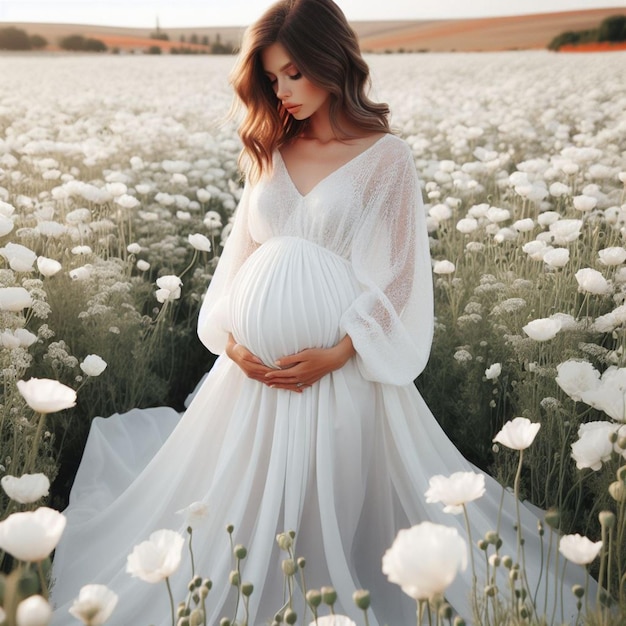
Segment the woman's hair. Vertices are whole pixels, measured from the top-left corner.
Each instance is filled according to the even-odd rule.
[[[245,116],[238,130],[244,147],[240,163],[247,162],[247,175],[254,181],[270,169],[274,150],[300,133],[306,126],[307,120],[296,120],[282,107],[264,71],[261,56],[262,50],[275,43],[280,43],[300,72],[315,85],[330,93],[330,121],[336,134],[350,137],[348,130],[341,127],[342,116],[351,127],[374,132],[390,132],[388,121],[388,105],[371,101],[366,94],[369,83],[369,68],[361,56],[356,35],[348,23],[341,9],[331,0],[280,0],[266,11],[263,16],[246,30],[237,64],[231,75],[231,82],[240,102],[245,106]]]

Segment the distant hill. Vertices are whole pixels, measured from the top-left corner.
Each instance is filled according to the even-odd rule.
[[[489,51],[513,49],[543,49],[556,35],[569,30],[579,30],[596,27],[606,17],[621,13],[618,8],[598,9],[494,18],[402,21],[351,22],[359,37],[362,49],[368,52],[403,51]],[[169,28],[162,24],[161,31],[169,36],[169,43],[149,38],[155,28],[127,28],[90,25],[17,23],[0,22],[0,27],[13,26],[24,30],[29,34],[40,34],[50,42],[48,49],[58,49],[57,43],[60,38],[72,34],[78,34],[99,39],[105,42],[109,48],[117,48],[122,51],[143,51],[154,45],[159,45],[165,53],[173,46],[179,46],[181,34],[188,43],[194,33],[200,41],[205,35],[212,44],[218,38],[223,43],[238,46],[245,26],[222,27]],[[197,49],[206,49],[200,45],[196,45]]]

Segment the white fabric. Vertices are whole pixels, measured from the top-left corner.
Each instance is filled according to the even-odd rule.
[[[325,179],[304,196],[296,190],[278,153],[273,174],[244,192],[233,229],[202,308],[198,335],[213,352],[223,351],[228,331],[271,366],[277,358],[311,346],[332,346],[348,332],[359,355],[300,394],[273,389],[247,378],[225,355],[221,356],[168,439],[161,445],[162,436],[148,437],[144,423],[123,415],[108,420],[118,439],[110,446],[101,423],[89,441],[67,514],[69,523],[54,560],[54,625],[74,624],[66,609],[83,584],[96,582],[110,585],[121,597],[110,623],[116,626],[170,623],[165,584],[152,585],[132,578],[124,572],[127,555],[154,530],[171,527],[185,533],[185,520],[174,512],[197,500],[209,503],[210,516],[194,533],[195,570],[215,582],[208,599],[209,625],[228,615],[230,552],[224,526],[235,525],[234,540],[250,549],[243,566],[243,579],[253,582],[250,625],[267,624],[281,604],[283,583],[275,534],[294,528],[297,532],[296,554],[307,557],[306,578],[309,589],[332,584],[341,598],[336,609],[363,623],[350,598],[356,588],[371,588],[374,614],[369,624],[415,624],[415,604],[381,574],[381,558],[399,529],[426,519],[454,526],[465,536],[462,518],[444,514],[441,506],[424,502],[430,475],[473,469],[446,437],[412,383],[427,361],[433,326],[431,279],[424,210],[409,148],[390,134]],[[486,496],[469,506],[474,540],[496,525],[502,488],[488,477]],[[530,579],[536,580],[540,569],[535,516],[523,509]],[[469,621],[471,576],[469,570],[450,587],[449,600]],[[507,493],[501,523],[505,543],[502,552],[515,556],[514,501]],[[181,567],[171,580],[177,602],[185,597],[190,568],[186,551]],[[476,553],[479,581],[485,581],[483,553]],[[143,454],[130,453],[127,443],[143,445]],[[566,600],[567,618],[576,609]],[[131,466],[138,474],[131,481],[127,471]],[[117,457],[135,456],[131,464]]]

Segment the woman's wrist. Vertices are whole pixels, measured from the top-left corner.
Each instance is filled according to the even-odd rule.
[[[352,341],[349,335],[345,335],[343,339],[337,343],[334,347],[335,352],[339,367],[341,367],[350,360],[350,358],[356,354]]]

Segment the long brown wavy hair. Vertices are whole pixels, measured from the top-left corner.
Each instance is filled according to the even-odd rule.
[[[280,43],[300,72],[315,85],[330,93],[330,120],[336,136],[350,137],[350,133],[340,125],[342,117],[353,127],[372,132],[390,132],[388,120],[389,109],[386,104],[373,102],[365,95],[370,83],[369,69],[361,55],[356,35],[339,7],[331,0],[281,0],[272,6],[245,32],[238,61],[230,78],[239,103],[246,108],[239,132],[244,147],[239,163],[252,181],[271,169],[273,151],[306,129],[307,120],[295,120],[282,106],[275,94],[262,66],[261,51],[275,43]]]

